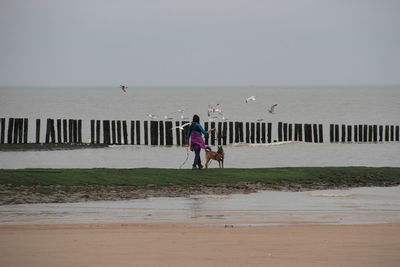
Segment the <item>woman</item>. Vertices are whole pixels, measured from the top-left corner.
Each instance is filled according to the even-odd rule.
[[[195,156],[193,166],[192,164],[192,169],[197,169],[195,168],[202,169],[204,165],[201,165],[200,150],[206,148],[205,145],[202,135],[208,136],[210,131],[211,132],[215,131],[215,128],[210,130],[208,132],[204,130],[200,123],[200,119],[198,115],[194,115],[192,121],[192,122],[189,127],[187,138],[189,139],[190,150],[195,152]]]

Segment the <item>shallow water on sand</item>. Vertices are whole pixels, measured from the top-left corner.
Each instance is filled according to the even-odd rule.
[[[125,223],[164,222],[185,222],[244,225],[274,225],[297,224],[367,224],[400,222],[400,186],[395,187],[382,187],[356,188],[345,190],[324,190],[297,192],[264,191],[250,194],[214,195],[195,195],[185,198],[154,198],[124,201],[104,201],[73,203],[5,205],[0,207],[0,224],[28,224],[95,223]]]

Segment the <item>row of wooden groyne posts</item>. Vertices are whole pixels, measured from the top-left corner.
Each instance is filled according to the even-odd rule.
[[[187,145],[187,126],[182,130],[178,128],[188,121],[147,121],[133,120],[129,121],[123,120],[90,120],[90,143],[98,144],[171,145]],[[235,143],[267,143],[287,141],[299,141],[319,143],[324,143],[323,124],[306,124],[277,122],[277,140],[272,140],[272,123],[262,122],[204,122],[205,131],[216,127],[217,131],[204,138],[207,145],[223,145]],[[330,124],[329,131],[330,142],[380,142],[399,141],[399,125],[358,125]],[[77,144],[82,143],[82,120],[72,119],[47,119],[44,142],[41,142],[41,119],[36,119],[36,128],[35,143],[60,143],[68,143]],[[9,118],[7,123],[7,118],[0,118],[0,144],[28,144],[28,128],[29,122],[27,118]],[[175,131],[175,143],[174,140],[173,131]],[[142,132],[144,136],[142,140],[141,136]]]

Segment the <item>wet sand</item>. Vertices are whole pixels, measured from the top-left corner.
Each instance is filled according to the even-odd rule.
[[[279,226],[232,226],[226,223],[218,225],[203,223],[148,223],[144,224],[64,224],[42,225],[0,225],[0,266],[161,266],[359,266],[397,266],[400,261],[400,223],[368,225],[301,225]]]

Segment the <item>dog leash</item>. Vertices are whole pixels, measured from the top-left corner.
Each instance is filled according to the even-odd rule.
[[[189,157],[189,146],[187,146],[186,153],[186,158],[184,162],[180,165],[179,169],[180,169],[184,166],[187,161]]]

